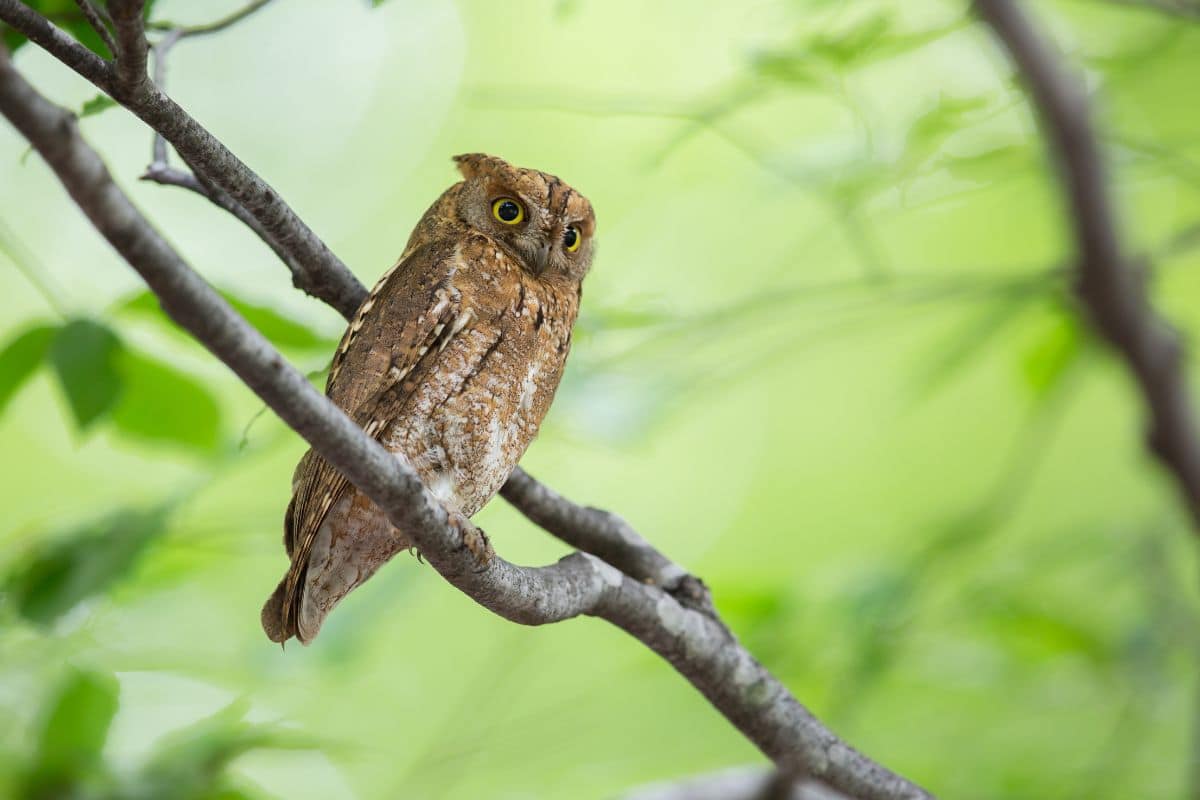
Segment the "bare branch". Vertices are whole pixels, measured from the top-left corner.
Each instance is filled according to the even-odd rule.
[[[258,222],[276,250],[289,252],[288,266],[293,269],[293,282],[296,287],[330,304],[346,318],[351,318],[366,295],[366,289],[304,222],[283,202],[273,188],[234,155],[216,138],[147,79],[144,89],[131,96],[122,92],[110,65],[18,0],[0,0],[0,18],[110,95],[163,136],[197,175],[235,200]]]
[[[830,732],[712,618],[687,608],[659,588],[639,582],[589,554],[573,553],[551,566],[524,569],[498,557],[480,572],[464,540],[480,534],[467,520],[449,514],[425,488],[411,469],[358,428],[338,407],[320,393],[178,256],[114,183],[101,159],[80,137],[74,115],[44,100],[14,69],[0,47],[0,112],[32,143],[100,233],[135,268],[159,298],[167,314],[218,356],[291,427],[379,506],[396,526],[406,531],[432,565],[452,584],[494,613],[523,624],[545,624],[584,614],[600,617],[629,632],[667,660],[768,756],[785,768],[813,776],[858,798],[928,798],[923,790],[863,756]]]
[[[216,187],[206,184],[192,173],[172,168],[167,164],[152,163],[139,179],[150,182],[187,189],[207,199],[219,208],[233,215],[264,241],[295,275],[303,270],[303,266],[294,260],[294,256],[276,243],[261,226],[260,222],[229,196]]]
[[[101,18],[95,6],[93,6],[91,0],[76,0],[77,5],[87,21],[100,37],[111,55],[116,56],[118,50],[111,33],[105,23]]]
[[[1055,50],[1035,29],[1023,10],[1014,0],[975,0],[975,9],[992,28],[1022,74],[1035,105],[1055,159],[1069,211],[1078,258],[1077,291],[1098,333],[1120,353],[1138,386],[1149,415],[1148,446],[1173,475],[1195,525],[1200,529],[1200,439],[1191,406],[1178,334],[1155,311],[1147,296],[1144,270],[1129,260],[1120,238],[1120,226],[1106,182],[1106,169],[1092,125],[1090,106],[1081,81],[1069,74]]]
[[[153,67],[153,81],[160,91],[166,92],[167,57],[173,46],[178,42],[182,35],[181,30],[173,30],[152,46],[151,51]],[[152,144],[152,159],[147,171],[147,175],[164,172],[169,168],[167,143],[165,138],[158,132],[154,130]]]
[[[620,800],[852,800],[845,795],[815,781],[808,780],[794,781],[781,777],[777,771],[756,767],[738,767],[674,782],[661,782],[640,787],[621,796]]]
[[[658,551],[627,522],[616,514],[602,509],[578,505],[537,481],[518,466],[501,489],[501,495],[535,524],[571,546],[600,558],[635,579],[663,588],[686,606],[703,612],[721,624],[712,603],[710,592],[702,581]]]
[[[254,0],[242,8],[222,18],[206,24],[191,26],[182,26],[169,23],[157,23],[151,26],[154,30],[164,30],[177,31],[182,39],[205,35],[222,31],[236,24],[268,4],[272,0]]]
[[[121,96],[132,97],[138,94],[148,83],[147,68],[148,43],[146,39],[143,15],[146,0],[112,0],[109,4],[109,11],[117,35],[116,88]]]

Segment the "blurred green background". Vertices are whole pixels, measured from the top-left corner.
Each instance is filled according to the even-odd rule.
[[[797,696],[857,747],[946,797],[1170,798],[1196,795],[1199,635],[1194,542],[1171,485],[1142,451],[1142,411],[1123,369],[1078,325],[1064,272],[1069,251],[1051,173],[1012,71],[960,2],[873,1],[437,3],[279,0],[222,35],[182,42],[171,55],[170,93],[271,183],[368,285],[393,262],[420,213],[455,177],[449,156],[478,149],[561,175],[596,205],[600,243],[567,376],[544,429],[522,464],[574,499],[612,509],[708,581],[729,624]],[[337,609],[313,647],[273,647],[259,629],[258,610],[285,567],[280,524],[301,442],[208,354],[172,327],[9,126],[0,125],[0,504],[0,796],[116,798],[608,798],[638,784],[762,760],[755,750],[668,666],[621,632],[593,619],[528,630],[487,614],[413,559],[401,556]],[[1155,300],[1189,338],[1200,330],[1200,22],[1102,0],[1028,3],[1085,76],[1097,104],[1129,239],[1155,266]],[[152,139],[131,115],[112,108],[80,122],[121,183],[189,260],[318,381],[343,324],[334,311],[292,289],[286,271],[246,228],[191,193],[138,182]],[[565,548],[496,500],[477,517],[503,556],[528,565],[557,559]],[[30,45],[15,62],[52,99],[80,110],[96,91]],[[238,8],[238,3],[160,0],[152,18],[199,24]]]

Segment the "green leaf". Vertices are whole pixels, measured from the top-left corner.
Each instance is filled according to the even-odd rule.
[[[147,355],[124,349],[119,355],[117,366],[123,386],[122,395],[110,414],[118,431],[137,439],[175,444],[203,452],[212,452],[219,447],[221,436],[221,416],[217,401],[199,380]]]
[[[117,102],[107,95],[103,94],[98,94],[83,104],[78,114],[80,119],[99,114],[106,110],[118,106]]]
[[[59,330],[50,347],[50,359],[79,428],[85,430],[114,406],[121,392],[121,381],[115,364],[123,346],[114,332],[102,324],[87,319],[77,319],[69,322]]]
[[[10,566],[3,584],[4,590],[20,615],[31,623],[47,627],[88,598],[106,591],[133,568],[147,545],[165,531],[166,506],[146,511],[124,510],[36,544],[31,551]]]
[[[244,717],[248,707],[245,702],[236,702],[216,714],[163,738],[137,778],[137,784],[148,789],[148,796],[177,798],[181,800],[197,800],[228,796],[236,787],[231,786],[228,768],[233,761],[251,751],[263,749],[309,749],[315,746],[314,742],[273,726],[245,722]]]
[[[964,127],[969,121],[972,114],[985,108],[989,102],[986,97],[972,97],[958,98],[942,95],[933,107],[916,118],[909,130],[907,138],[907,150],[911,153],[926,153],[934,151],[944,139]]]
[[[892,18],[888,12],[880,12],[865,19],[843,32],[818,35],[809,42],[808,49],[812,54],[843,68],[864,57],[881,41],[892,28]]]
[[[269,307],[247,302],[227,292],[222,292],[222,296],[249,322],[274,344],[283,349],[311,350],[316,349],[330,349],[337,344],[333,341],[312,331],[308,326],[290,318]]]
[[[751,59],[751,66],[757,75],[763,78],[789,84],[805,86],[819,85],[822,81],[822,73],[816,69],[813,59],[803,54],[798,55],[785,52],[765,51],[757,54]]]
[[[1021,361],[1022,373],[1027,385],[1038,399],[1045,397],[1062,382],[1071,367],[1077,363],[1083,351],[1083,341],[1078,322],[1074,316],[1064,311],[1059,311],[1024,354]]]
[[[70,673],[47,707],[35,757],[25,781],[24,798],[55,798],[81,795],[80,785],[88,782],[90,777],[103,771],[101,753],[118,706],[118,685],[111,676],[77,670]]]
[[[1029,306],[1036,294],[1009,291],[1001,294],[975,314],[963,325],[953,327],[928,362],[918,369],[915,384],[917,398],[925,399],[947,384],[951,379],[969,367],[982,362],[987,346],[998,340]]]
[[[952,156],[943,160],[942,164],[952,177],[983,183],[987,183],[1006,176],[1014,172],[1025,172],[1032,163],[1032,153],[1027,145],[1004,145],[967,156]]]
[[[0,352],[0,413],[4,410],[11,398],[42,362],[57,330],[57,326],[47,325],[38,325],[25,330],[7,344]]]
[[[25,4],[49,19],[53,23],[66,30],[81,43],[102,57],[109,58],[115,54],[110,53],[100,36],[92,27],[73,0],[25,0]],[[28,41],[24,34],[0,24],[4,41],[11,53]],[[145,0],[142,16],[149,21],[156,0]]]
[[[10,53],[15,53],[16,50],[25,44],[28,40],[22,33],[0,23],[0,37]]]
[[[313,331],[306,325],[286,316],[271,308],[246,301],[228,292],[221,292],[222,296],[249,322],[280,349],[306,350],[329,350],[336,346],[336,342]],[[119,313],[127,313],[146,317],[178,330],[178,326],[165,315],[154,293],[147,291],[138,294],[119,304],[115,310]]]

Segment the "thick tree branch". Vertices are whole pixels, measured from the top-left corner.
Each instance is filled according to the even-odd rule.
[[[1191,406],[1179,338],[1167,322],[1156,313],[1148,298],[1144,268],[1132,262],[1121,243],[1119,222],[1107,185],[1105,165],[1092,125],[1090,105],[1081,82],[1069,73],[1050,43],[1037,30],[1015,0],[974,0],[978,13],[992,28],[1024,78],[1059,170],[1077,253],[1077,291],[1097,331],[1119,352],[1137,383],[1149,416],[1148,447],[1172,473],[1195,525],[1200,529],[1200,439]]]
[[[866,799],[929,797],[923,790],[863,756],[830,732],[711,617],[685,607],[661,589],[639,582],[591,555],[575,552],[549,567],[518,567],[498,557],[480,572],[464,540],[479,533],[467,520],[451,516],[422,485],[413,470],[364,433],[326,397],[317,391],[180,258],[118,188],[98,155],[82,140],[73,115],[43,99],[15,70],[0,47],[0,112],[29,140],[100,233],[135,268],[159,298],[166,312],[220,358],[290,426],[379,506],[394,524],[406,531],[431,564],[452,584],[494,613],[523,624],[545,624],[584,614],[602,618],[624,629],[671,663],[762,751],[785,769],[813,776],[853,796]]]
[[[637,580],[664,588],[685,606],[704,612],[719,622],[708,589],[702,581],[656,549],[620,516],[606,510],[578,505],[538,481],[518,466],[501,489],[501,495],[534,523],[571,546],[596,556]]]
[[[133,95],[126,92],[113,67],[18,0],[0,0],[0,18],[111,96],[163,136],[200,179],[222,190],[256,219],[274,247],[290,254],[288,265],[293,271],[293,283],[300,289],[329,303],[346,317],[351,317],[365,296],[364,288],[346,267],[293,211],[282,201],[274,189],[235,156],[224,145],[147,79]]]

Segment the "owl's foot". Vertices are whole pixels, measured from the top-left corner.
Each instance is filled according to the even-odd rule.
[[[471,553],[479,567],[477,572],[482,572],[486,570],[495,556],[495,552],[486,534],[460,513],[451,511],[449,515],[450,523],[459,533],[463,543],[463,547]]]

